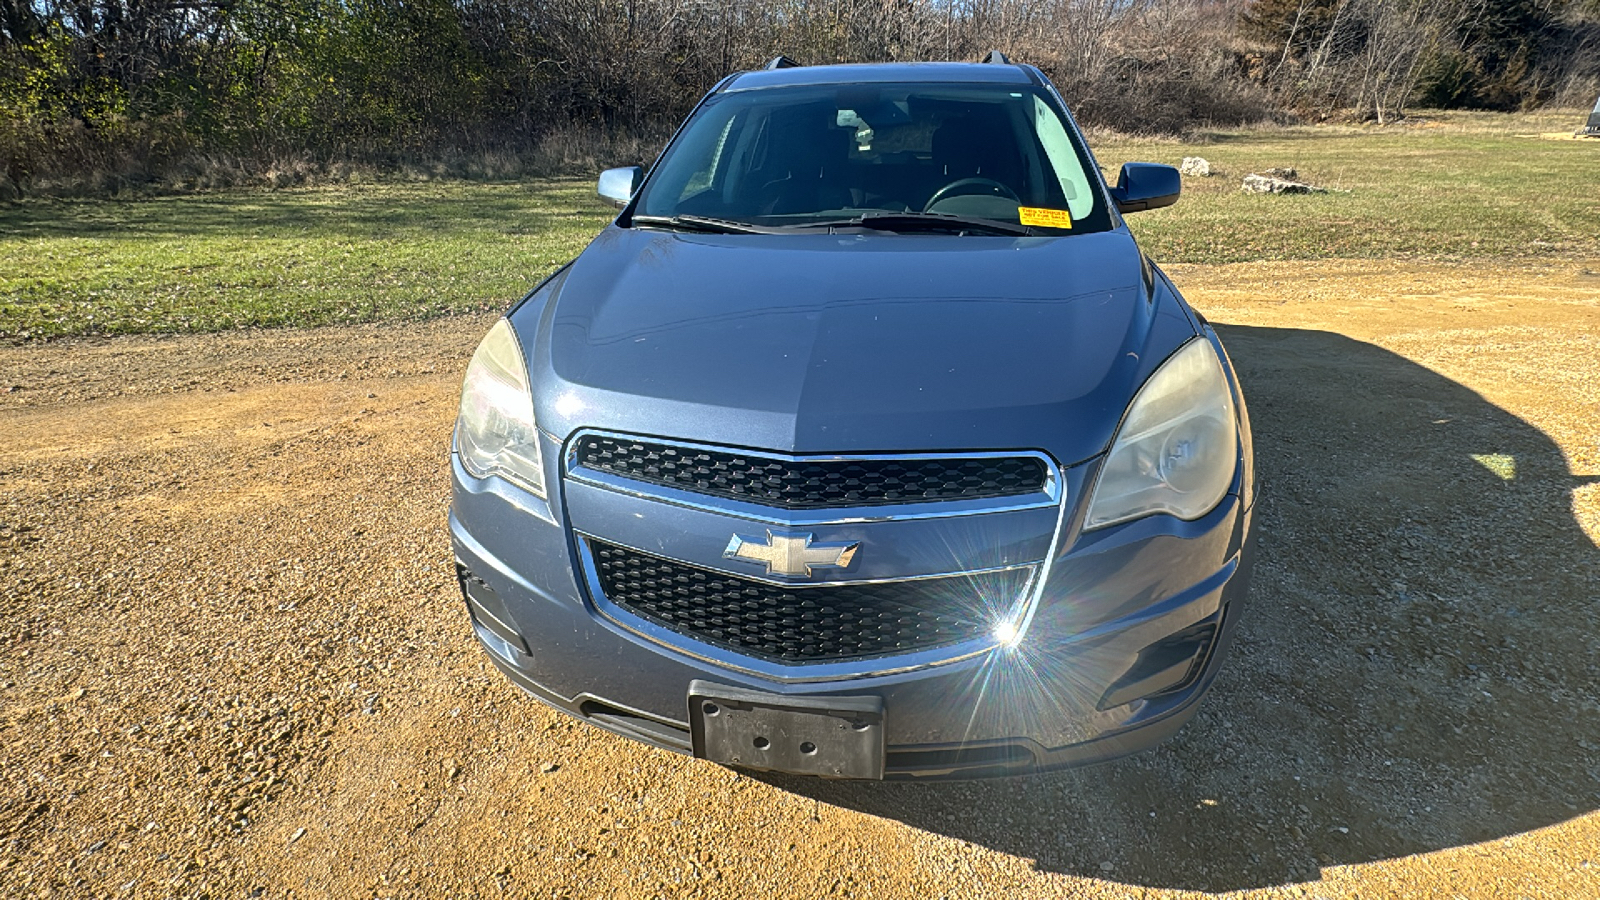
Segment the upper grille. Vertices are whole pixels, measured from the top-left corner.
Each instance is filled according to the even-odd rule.
[[[587,468],[677,489],[795,510],[996,498],[1042,492],[1047,485],[1048,470],[1041,458],[1026,456],[792,460],[738,452],[679,446],[660,442],[587,435],[578,438],[575,450],[578,463]]]
[[[748,655],[788,663],[833,661],[896,654],[957,643],[978,637],[992,628],[996,617],[1011,608],[1026,586],[1030,571],[1021,569],[907,581],[791,588],[705,570],[592,539],[589,543],[603,595],[614,604],[670,630]]]

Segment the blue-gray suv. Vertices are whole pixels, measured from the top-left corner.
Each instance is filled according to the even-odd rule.
[[[476,636],[503,673],[539,700],[605,729],[735,767],[842,778],[973,777],[1031,772],[1123,755],[1168,738],[1188,719],[1215,676],[1244,603],[1252,554],[1253,461],[1245,403],[1219,338],[1136,245],[1122,214],[1174,203],[1181,185],[1172,167],[1129,163],[1109,187],[1057,91],[1039,71],[995,55],[985,62],[797,67],[785,60],[723,80],[700,102],[652,168],[606,171],[598,191],[622,210],[576,259],[540,284],[489,331],[469,363],[453,442],[450,528],[459,579]]]

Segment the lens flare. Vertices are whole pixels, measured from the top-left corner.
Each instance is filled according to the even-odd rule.
[[[1018,641],[1020,636],[1017,625],[1009,620],[996,625],[992,633],[994,638],[1002,647],[1014,647]]]

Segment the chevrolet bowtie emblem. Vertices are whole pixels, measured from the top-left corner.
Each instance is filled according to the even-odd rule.
[[[859,549],[860,542],[813,544],[813,534],[775,534],[768,529],[765,539],[735,534],[723,553],[724,557],[764,563],[768,574],[779,574],[789,576],[810,576],[813,568],[847,567]]]

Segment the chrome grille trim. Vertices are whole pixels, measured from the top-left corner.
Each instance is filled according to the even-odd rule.
[[[576,455],[576,438],[588,435],[641,440],[693,449],[730,450],[713,445],[582,428],[568,436],[561,455],[561,477],[625,495],[786,528],[960,517],[1055,507],[1055,524],[1044,559],[1005,568],[1032,568],[1031,577],[1006,619],[1016,625],[1016,641],[1025,636],[1037,609],[1057,557],[1070,509],[1061,469],[1052,457],[1040,451],[985,451],[941,453],[841,454],[796,457],[770,451],[736,450],[741,453],[779,459],[909,459],[933,457],[1036,457],[1045,464],[1046,488],[1038,493],[983,500],[930,501],[892,506],[786,510],[629,479],[581,466]],[[891,676],[964,662],[1005,648],[992,634],[972,641],[898,655],[865,659],[811,663],[775,663],[712,644],[656,624],[607,600],[587,543],[589,538],[616,543],[607,537],[573,531],[581,580],[599,618],[612,626],[673,653],[734,672],[760,677],[778,683],[821,683]]]
[[[884,578],[859,578],[828,580],[804,579],[787,579],[760,573],[709,568],[703,564],[662,553],[660,550],[645,550],[628,543],[575,528],[572,532],[581,539],[588,541],[599,541],[645,555],[688,566],[777,587],[794,588],[831,587],[905,582],[973,575],[978,575],[1037,568],[1043,563],[1043,559],[1013,564]]]

